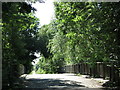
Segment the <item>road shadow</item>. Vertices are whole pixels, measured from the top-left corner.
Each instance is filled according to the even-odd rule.
[[[25,88],[21,88],[20,90],[107,90],[109,89],[101,88],[90,88],[86,87],[83,85],[81,85],[81,82],[78,82],[69,80],[65,80],[53,79],[26,79],[24,82]]]
[[[62,88],[76,87],[84,87],[86,86],[81,85],[80,86],[81,82],[72,81],[68,80],[64,80],[54,79],[26,79],[24,82],[25,88],[58,88],[62,89],[60,88],[64,89]]]
[[[109,88],[111,90],[120,90],[120,82],[115,81],[117,82],[115,82],[109,81],[105,83],[102,85],[102,86],[106,88]]]
[[[81,84],[83,83],[71,80],[66,80],[59,78],[61,79],[57,78],[58,79],[54,78],[56,79],[50,78],[44,78],[46,79],[42,78],[26,78],[22,79],[23,81],[23,87],[19,88],[12,89],[15,90],[108,90],[110,89],[100,88],[89,88],[83,85]],[[5,90],[7,90],[6,88]]]

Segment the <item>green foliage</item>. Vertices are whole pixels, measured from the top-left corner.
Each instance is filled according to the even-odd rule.
[[[39,39],[41,43],[42,51],[44,58],[45,62],[39,61],[39,63],[44,64],[41,66],[47,66],[48,60],[49,62],[49,68],[51,68],[51,72],[53,69],[53,72],[57,72],[59,67],[62,67],[63,65],[70,64],[74,64],[82,62],[87,62],[92,65],[96,62],[107,62],[114,61],[116,62],[118,67],[120,66],[120,62],[119,60],[120,56],[119,51],[120,48],[119,37],[120,32],[119,27],[119,22],[120,15],[119,17],[120,11],[119,7],[120,3],[116,3],[112,2],[111,3],[105,2],[98,2],[100,3],[94,2],[79,2],[81,3],[75,2],[56,2],[54,3],[55,7],[56,20],[54,20],[48,25],[43,26],[39,31]],[[41,69],[44,70],[46,74],[47,69]]]
[[[18,68],[19,64],[23,64],[24,65],[26,69],[26,73],[27,73],[31,72],[32,68],[32,63],[31,65],[32,60],[36,58],[34,55],[35,52],[40,52],[41,54],[39,62],[37,63],[35,67],[36,73],[57,73],[59,70],[59,68],[65,65],[70,64],[74,64],[82,62],[87,62],[90,64],[94,65],[95,62],[108,62],[113,61],[117,62],[115,63],[118,68],[120,67],[120,60],[119,62],[120,56],[120,36],[119,38],[120,30],[120,18],[120,2],[115,3],[113,2],[98,2],[100,3],[94,2],[55,2],[54,5],[55,5],[55,9],[56,19],[52,21],[51,22],[50,24],[42,26],[38,32],[38,19],[31,12],[35,11],[36,10],[30,6],[32,5],[25,3],[3,3],[3,31],[2,29],[3,37],[2,39],[3,43],[2,47],[3,49],[3,71],[4,69],[3,76],[3,82],[8,84],[12,87],[13,86],[13,82],[19,77],[18,72]]]
[[[38,63],[34,66],[35,68],[35,72],[38,74],[43,74],[50,73],[54,73],[54,66],[51,65],[53,65],[52,62],[53,64],[52,60],[48,59],[47,59],[42,55],[41,55]]]
[[[118,58],[114,58],[120,56],[116,53],[119,51],[115,49],[119,47],[117,40],[118,42],[118,38],[117,38],[119,30],[118,24],[116,24],[120,21],[115,19],[120,17],[118,16],[119,12],[119,9],[117,9],[119,5],[119,3],[101,3],[83,2],[79,3],[73,2],[61,2],[59,3],[55,2],[56,10],[56,14],[57,22],[59,23],[57,27],[58,27],[57,30],[59,33],[63,33],[63,37],[62,35],[58,40],[61,38],[66,37],[60,41],[59,42],[63,45],[60,47],[64,46],[65,46],[65,49],[62,49],[64,51],[60,53],[55,53],[59,55],[64,53],[64,60],[67,60],[68,63],[78,63],[81,61],[86,61],[92,63],[98,61],[109,61],[114,59],[118,61]],[[56,42],[55,42],[56,38],[53,38],[54,46],[52,47],[59,50],[56,51],[62,50],[59,47],[58,42]],[[111,54],[113,55],[114,53],[114,57],[110,56]],[[116,27],[118,31],[115,31]],[[63,43],[62,41],[63,41],[67,41]],[[56,45],[58,47],[56,48],[55,45]],[[57,32],[56,35],[58,36]]]
[[[56,32],[57,32],[55,27],[54,26],[56,25],[56,21],[55,23],[54,20],[48,25],[45,25],[40,28],[39,33],[39,40],[41,49],[41,53],[44,55],[40,57],[42,57],[39,61],[39,62],[36,67],[40,67],[36,69],[37,73],[53,73],[57,72],[57,68],[55,67],[60,67],[58,66],[62,64],[60,64],[61,62],[60,60],[59,62],[59,58],[58,58],[58,62],[56,61],[57,59],[55,61],[54,57],[51,56],[56,53],[52,53],[55,52],[53,48],[53,52],[49,50],[51,49],[48,49],[51,47],[48,47],[52,45],[49,45],[49,43],[52,44],[54,43],[50,43],[53,37],[55,37],[54,34]]]
[[[2,73],[3,79],[3,88],[5,84],[6,85],[5,87],[9,86],[10,88],[14,87],[14,83],[18,81],[17,80],[19,76],[19,65],[22,64],[25,66],[25,73],[27,73],[31,72],[32,68],[32,63],[31,65],[32,60],[36,58],[34,55],[35,52],[39,51],[39,48],[37,47],[38,43],[37,37],[38,29],[38,19],[30,12],[33,11],[34,13],[34,9],[31,6],[30,4],[20,2],[14,3],[9,2],[7,3],[3,3],[2,18],[3,27],[2,32],[2,40],[3,58],[2,62],[3,64],[3,69]]]

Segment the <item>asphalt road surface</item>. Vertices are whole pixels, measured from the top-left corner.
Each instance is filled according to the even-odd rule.
[[[25,89],[30,90],[44,90],[42,89],[47,90],[95,90],[93,89],[98,90],[103,90],[102,84],[103,84],[102,82],[98,81],[95,80],[90,78],[86,78],[82,76],[78,76],[74,74],[30,74],[32,75],[28,75],[26,76],[24,81]]]

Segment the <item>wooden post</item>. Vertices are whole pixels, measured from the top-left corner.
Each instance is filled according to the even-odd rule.
[[[111,75],[110,79],[113,83],[114,79],[113,77],[114,75],[113,70],[114,72],[113,64],[112,62],[111,67],[111,73],[110,77]]]
[[[106,75],[105,74],[105,70],[106,68],[105,63],[102,63],[103,71],[103,79],[105,79]]]
[[[78,73],[80,73],[80,64],[78,64]]]
[[[81,62],[79,65],[79,71],[81,75]]]

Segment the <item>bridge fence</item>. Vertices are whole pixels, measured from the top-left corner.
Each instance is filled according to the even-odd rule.
[[[117,67],[112,63],[97,62],[93,65],[92,65],[88,63],[80,63],[71,65],[67,65],[61,68],[60,71],[60,72],[67,73],[73,73],[86,75],[90,75],[92,77],[97,77],[107,79],[114,82],[115,81],[120,81],[120,69],[117,68],[119,67]]]

